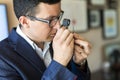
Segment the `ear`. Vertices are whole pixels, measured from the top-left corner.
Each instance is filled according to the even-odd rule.
[[[22,15],[19,19],[19,21],[22,26],[27,28],[28,26],[29,28],[29,19],[27,17],[23,16]]]

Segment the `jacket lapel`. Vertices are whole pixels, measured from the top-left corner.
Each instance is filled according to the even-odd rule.
[[[51,57],[53,58],[53,53],[52,42],[50,44],[50,48],[49,49]]]
[[[42,58],[41,60],[40,58],[35,51],[34,49],[33,51],[33,48],[20,36],[16,33],[15,29],[13,29],[9,37],[9,39],[13,42],[15,51],[26,60],[38,70],[42,73],[44,72],[46,67],[45,66],[43,60],[42,62]]]

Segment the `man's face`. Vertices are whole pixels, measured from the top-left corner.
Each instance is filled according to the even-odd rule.
[[[48,26],[50,25],[47,23],[35,20],[30,20],[29,18],[29,24],[28,25],[29,27],[27,31],[27,36],[31,39],[36,42],[42,42],[54,40],[53,39],[57,31],[60,27],[60,23],[58,20],[57,22],[54,26],[50,27],[52,26]],[[60,3],[49,5],[50,4],[40,3],[37,9],[38,11],[39,9],[38,13],[33,17],[39,18],[46,19],[44,20],[49,20],[55,17],[58,17],[61,11],[61,8]]]

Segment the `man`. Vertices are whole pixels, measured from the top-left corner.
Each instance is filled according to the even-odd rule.
[[[90,53],[90,47],[89,43],[82,39],[78,34],[70,32],[70,31],[63,26],[61,28],[60,21],[61,16],[62,18],[63,12],[61,9],[61,1],[59,0],[13,0],[15,13],[19,21],[19,26],[18,24],[17,28],[13,28],[13,29],[7,38],[1,42],[0,43],[0,80],[89,80],[90,78],[90,73],[89,68],[88,68],[86,59],[87,57]]]

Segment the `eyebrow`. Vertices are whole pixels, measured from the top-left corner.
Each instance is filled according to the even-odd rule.
[[[62,11],[64,10],[60,10],[59,14],[56,16],[49,16],[44,19],[47,19],[48,20],[52,18],[58,17],[60,15],[61,11]]]
[[[50,16],[48,17],[44,18],[46,19],[50,19],[58,17],[59,16]]]

